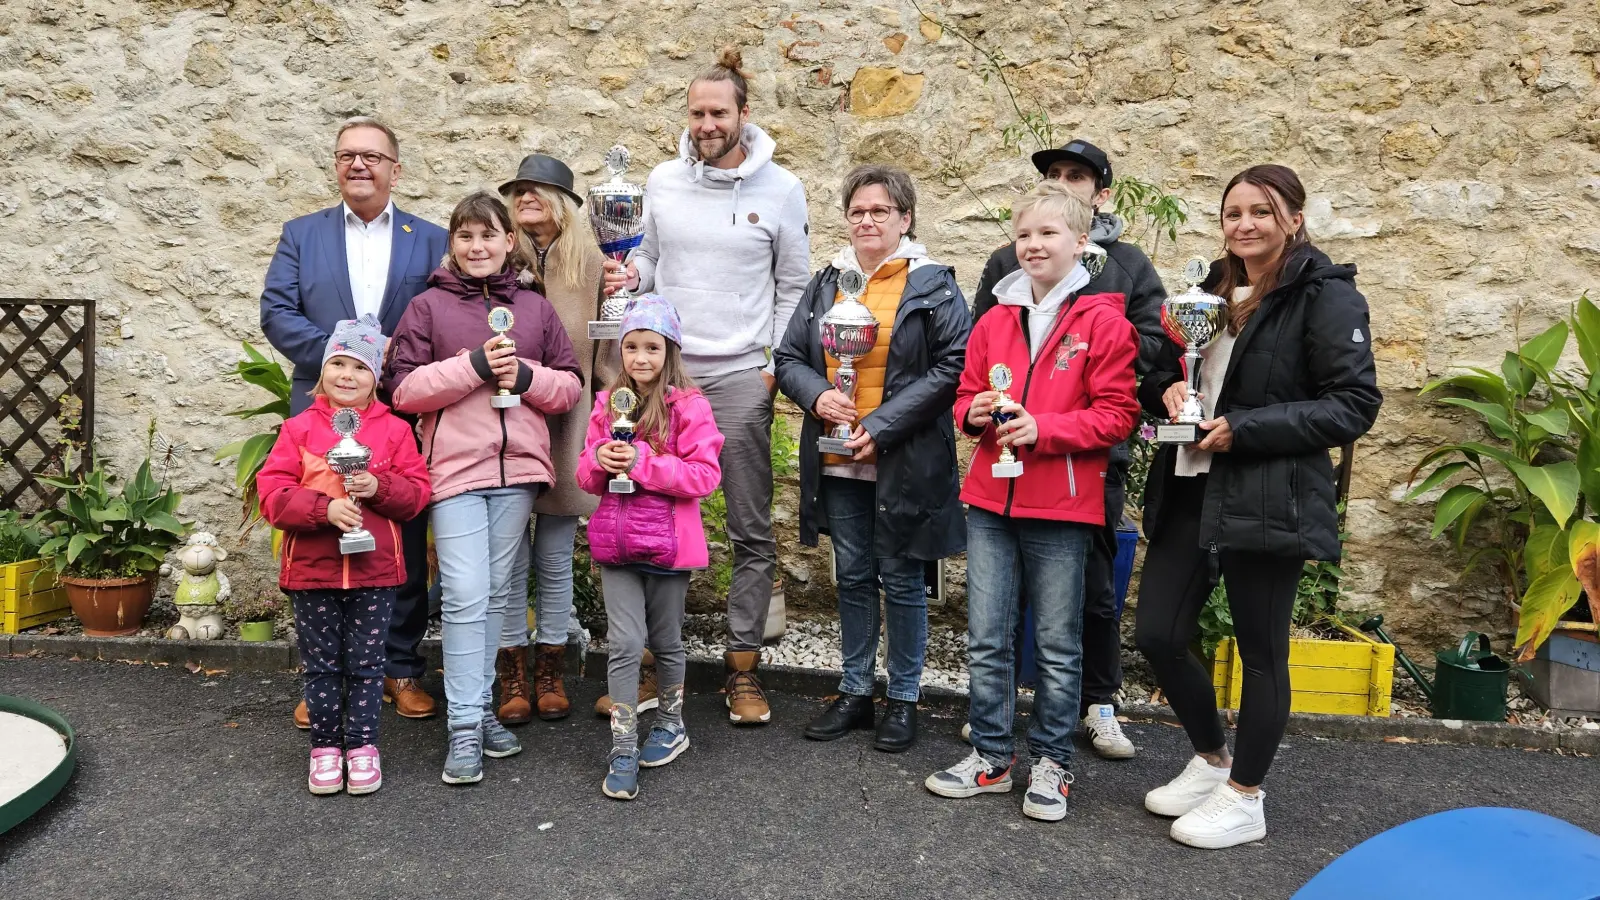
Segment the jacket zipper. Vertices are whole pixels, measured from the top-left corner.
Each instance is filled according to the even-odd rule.
[[[507,484],[506,471],[506,446],[508,442],[508,434],[506,422],[506,412],[504,408],[497,409],[501,434],[501,444],[498,454],[498,462],[500,481],[500,487],[505,488]],[[493,305],[489,293],[487,282],[483,286],[483,295],[486,312],[492,312]]]
[[[1075,472],[1073,468],[1073,461],[1071,453],[1067,453],[1066,456],[1068,480],[1069,484],[1069,495],[1074,498],[1078,497],[1075,478]]]
[[[1028,367],[1020,402],[1022,406],[1026,406],[1036,363],[1030,348],[1028,348]],[[1011,478],[1008,487],[1003,515],[1010,517],[1015,494],[1016,478]],[[1067,460],[1069,477],[1069,489],[1071,496],[1076,497],[1075,481],[1071,468],[1071,458],[1069,453]],[[1041,348],[1048,347],[1057,327],[1064,328],[1066,324],[1066,319],[1060,319],[1058,325],[1052,328]],[[1019,323],[1026,314],[1026,310],[1019,309],[1018,318]],[[1024,341],[1026,346],[1027,341],[1025,336]]]
[[[443,414],[446,410],[442,408],[434,414],[434,426],[429,439],[425,464],[431,468],[433,454],[436,447],[437,439],[442,423]]]

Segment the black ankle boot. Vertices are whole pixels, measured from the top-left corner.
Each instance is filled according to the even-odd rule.
[[[852,730],[869,728],[873,726],[874,712],[873,699],[869,696],[850,695],[846,694],[840,696],[806,726],[804,736],[810,740],[831,741],[842,737]]]
[[[889,699],[886,710],[876,729],[875,749],[886,752],[896,753],[908,750],[915,743],[917,732],[917,707],[915,702]]]

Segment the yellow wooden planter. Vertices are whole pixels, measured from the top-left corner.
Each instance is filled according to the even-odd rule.
[[[58,583],[54,570],[43,565],[42,560],[35,559],[0,566],[0,633],[18,633],[23,629],[54,621],[70,614],[71,610],[65,591]]]
[[[1289,662],[1292,711],[1296,712],[1389,717],[1395,649],[1392,645],[1373,641],[1359,631],[1340,626],[1352,639],[1339,641],[1307,639],[1291,640]],[[1238,709],[1243,685],[1242,663],[1231,639],[1224,639],[1218,646],[1213,665],[1213,679],[1219,707]]]

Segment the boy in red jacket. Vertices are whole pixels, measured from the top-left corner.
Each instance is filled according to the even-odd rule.
[[[1082,670],[1083,569],[1093,532],[1105,524],[1103,479],[1111,447],[1130,434],[1138,411],[1133,368],[1139,343],[1120,294],[1077,295],[1091,277],[1080,263],[1093,210],[1064,186],[1046,181],[1018,202],[1015,212],[1019,271],[1003,279],[994,290],[999,303],[979,320],[971,334],[953,414],[967,434],[981,438],[960,497],[968,506],[968,592],[971,754],[961,762],[926,778],[926,788],[942,796],[958,798],[1011,790],[1014,755],[1014,643],[1020,589],[1036,612],[1038,684],[1028,738],[1031,772],[1022,812],[1032,818],[1055,822],[1065,816]]]
[[[304,694],[310,716],[312,747],[307,786],[313,794],[370,793],[382,784],[377,738],[385,659],[385,639],[397,588],[407,578],[400,527],[427,507],[431,483],[409,426],[375,398],[376,376],[381,369],[384,341],[377,319],[369,316],[339,322],[328,342],[312,407],[285,422],[257,480],[262,515],[284,534],[281,552],[280,586],[291,599],[304,672]],[[342,438],[333,428],[335,413],[351,414],[358,414],[356,441],[372,450],[367,470],[345,479],[331,468],[325,456]],[[346,554],[341,551],[340,535],[362,528],[371,535],[374,549]]]

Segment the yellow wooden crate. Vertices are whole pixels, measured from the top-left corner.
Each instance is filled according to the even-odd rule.
[[[1395,649],[1392,645],[1376,642],[1355,629],[1341,628],[1353,638],[1345,641],[1302,639],[1291,640],[1289,661],[1292,711],[1298,712],[1389,717]],[[1243,681],[1242,661],[1237,653],[1232,639],[1225,639],[1218,646],[1212,670],[1218,706],[1235,709],[1239,706]]]
[[[58,620],[71,612],[64,588],[58,584],[55,572],[35,559],[0,566],[0,633],[19,633],[22,629]]]

